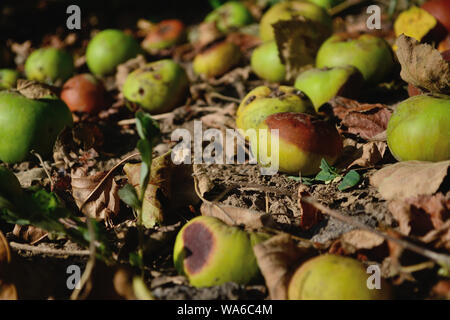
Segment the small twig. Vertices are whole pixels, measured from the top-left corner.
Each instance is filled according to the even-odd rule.
[[[335,210],[329,208],[323,205],[315,200],[311,197],[306,197],[302,199],[302,200],[310,204],[321,211],[321,212],[337,219],[348,224],[356,227],[373,233],[389,241],[394,242],[404,248],[430,259],[434,261],[445,268],[450,269],[450,256],[443,254],[437,253],[402,239],[399,239],[387,234],[372,228],[366,225],[351,217],[343,215],[343,214]]]
[[[120,166],[132,158],[137,156],[141,154],[139,153],[135,153],[123,159],[112,168],[109,171],[97,185],[92,191],[86,198],[81,205],[79,209],[81,211],[90,199],[107,180],[114,171]]]
[[[433,261],[427,261],[419,264],[408,266],[404,266],[400,267],[400,271],[406,273],[410,274],[415,272],[423,270],[432,268],[435,266],[435,262]]]
[[[36,152],[33,150],[31,150],[31,153],[38,158],[39,161],[43,169],[50,181],[50,185],[52,192],[54,188],[54,183],[52,178],[47,168],[46,167],[44,162],[40,154]]]
[[[23,244],[15,242],[9,242],[9,246],[13,249],[17,251],[21,250],[36,253],[53,255],[64,256],[89,256],[91,251],[87,250],[70,250],[56,249],[43,247],[39,247],[26,244]]]

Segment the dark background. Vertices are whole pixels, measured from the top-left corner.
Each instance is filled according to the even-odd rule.
[[[18,41],[32,40],[33,42],[40,41],[43,35],[54,32],[59,29],[66,28],[66,21],[69,16],[66,12],[67,7],[72,4],[76,4],[81,7],[82,30],[86,32],[93,28],[101,29],[108,28],[135,28],[137,19],[142,18],[157,21],[169,18],[177,18],[188,24],[200,22],[212,8],[208,0],[97,0],[0,0],[0,41],[11,39]]]

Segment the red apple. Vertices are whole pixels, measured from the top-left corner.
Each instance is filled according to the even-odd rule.
[[[98,113],[101,109],[105,107],[105,89],[102,83],[90,74],[80,74],[69,79],[64,85],[61,94],[61,98],[67,105],[72,112],[86,112],[92,114]]]

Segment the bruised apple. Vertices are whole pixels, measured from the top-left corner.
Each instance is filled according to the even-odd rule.
[[[85,112],[95,114],[105,107],[105,98],[106,92],[104,86],[100,81],[90,74],[80,74],[69,79],[64,85],[61,94],[61,98],[67,105],[72,112]]]
[[[396,110],[389,120],[387,130],[387,142],[390,150],[396,159],[400,161],[414,160],[431,161],[441,161],[450,159],[450,97],[442,95],[436,96],[423,94],[411,97],[397,105]]]
[[[237,111],[236,124],[238,129],[246,130],[249,129],[256,129],[259,124],[269,115],[282,112],[314,112],[312,104],[309,98],[300,91],[292,87],[286,86],[281,86],[272,89],[266,86],[259,86],[248,93],[242,101]]]
[[[320,165],[322,158],[326,159],[328,163],[333,164],[341,154],[343,147],[342,139],[335,126],[323,120],[318,119],[308,114],[302,113],[284,112],[270,115],[258,125],[258,134],[255,139],[250,139],[252,151],[262,165],[266,165],[275,158],[269,151],[278,149],[278,163],[279,171],[289,174],[307,176],[315,174],[320,171]],[[272,130],[279,130],[274,139],[272,137]],[[272,146],[273,140],[278,146]]]
[[[248,232],[240,228],[227,225],[217,218],[205,216],[200,216],[189,221],[179,232],[176,239],[174,249],[174,263],[178,273],[186,276],[189,280],[190,284],[196,287],[203,287],[216,286],[228,282],[235,282],[239,284],[248,284],[257,278],[260,273],[253,250],[253,246],[267,239],[268,235],[262,233]]]
[[[184,32],[185,28],[183,23],[180,20],[173,19],[169,20],[164,20],[159,23],[153,28],[149,32],[145,38],[142,43],[143,48],[148,51],[164,49],[171,47],[178,43],[182,40],[184,36]]]
[[[242,55],[238,46],[231,42],[225,41],[220,41],[218,42],[213,42],[201,50],[195,57],[193,63],[193,69],[196,74],[209,78],[222,75],[228,71],[240,61]]]
[[[73,122],[71,113],[63,101],[52,95],[47,96],[39,99],[30,99],[18,93],[14,92],[2,91],[0,94],[0,160],[7,163],[14,163],[22,161],[28,158],[32,149],[45,158],[50,156],[52,152],[54,144],[59,133],[63,130],[65,126],[71,126]]]

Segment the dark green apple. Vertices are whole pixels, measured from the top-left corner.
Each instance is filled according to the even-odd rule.
[[[122,90],[126,99],[139,105],[144,109],[154,114],[157,113],[169,112],[185,99],[188,86],[188,78],[183,68],[173,60],[167,59],[156,61],[134,71],[127,76]]]
[[[11,171],[4,167],[0,165],[0,196],[4,197],[11,202],[18,199],[22,196],[23,192],[20,183],[15,175]]]
[[[431,161],[441,161],[450,159],[450,97],[446,96],[416,95],[418,96],[411,97],[397,105],[396,110],[389,120],[387,130],[387,140],[389,148],[391,152],[397,160],[402,161],[414,160]]]
[[[252,16],[245,5],[241,2],[237,1],[230,1],[225,3],[213,11],[205,17],[205,22],[215,22],[218,29],[223,32],[227,32],[231,30],[236,29],[249,24],[252,23],[253,19]]]
[[[335,34],[326,40],[319,49],[316,59],[316,68],[346,66],[351,65],[357,68],[362,74],[366,82],[370,84],[375,84],[385,79],[394,69],[394,64],[393,55],[390,47],[384,39],[368,34],[364,34],[353,38],[343,34]]]
[[[281,82],[285,80],[286,72],[286,68],[282,63],[279,57],[277,45],[275,41],[269,41],[264,43],[255,49],[252,54],[251,59],[251,65],[253,72],[263,79],[273,82]]]
[[[200,216],[189,221],[180,231],[177,236],[174,248],[174,264],[178,272],[186,276],[189,280],[190,284],[196,287],[203,287],[216,286],[228,282],[235,282],[239,284],[248,284],[257,278],[260,274],[259,268],[253,250],[253,246],[269,238],[267,234],[252,232],[248,232],[240,228],[227,225],[217,218],[205,216]]]
[[[17,80],[18,79],[20,75],[18,74],[20,73],[15,70],[11,69],[0,69],[0,89],[9,89],[13,87],[15,87]]]
[[[295,82],[294,87],[302,91],[310,98],[313,103],[315,110],[318,111],[321,106],[335,96],[356,96],[362,86],[363,80],[362,74],[354,66],[346,66],[342,67],[326,68],[318,69],[318,68],[305,71],[298,76]]]
[[[103,76],[113,73],[118,65],[138,55],[141,51],[139,43],[131,36],[119,30],[112,29],[108,29],[102,31],[95,35],[88,45],[86,53],[86,61],[89,68],[92,73],[98,76]]]
[[[63,50],[55,48],[43,48],[33,51],[27,59],[25,65],[25,72],[28,79],[49,83],[54,83],[58,81],[62,82],[69,78],[74,72],[74,64],[72,55]]]
[[[281,20],[290,20],[298,16],[302,16],[313,21],[320,23],[328,29],[331,35],[332,25],[332,21],[330,16],[325,9],[313,3],[306,1],[283,1],[285,2],[280,2],[271,7],[263,16],[260,22],[260,36],[263,41],[268,41],[274,39],[274,35],[272,25],[273,24]]]
[[[65,103],[54,96],[49,96],[39,99],[30,99],[18,93],[14,92],[2,91],[0,94],[0,160],[7,163],[14,163],[22,161],[28,158],[32,149],[45,158],[51,155],[56,138],[65,126],[71,126],[73,122],[71,113]]]

